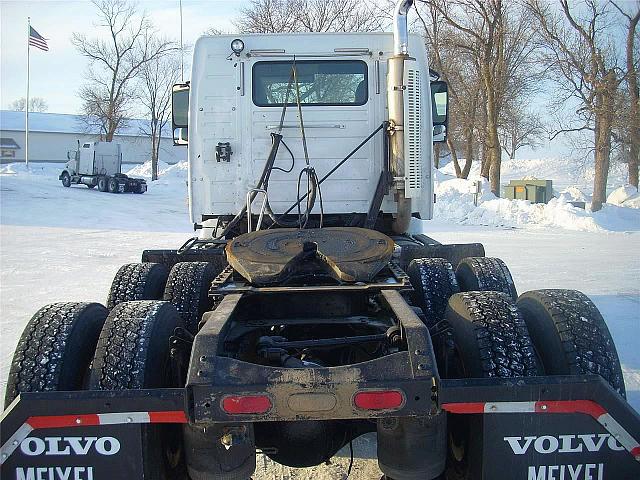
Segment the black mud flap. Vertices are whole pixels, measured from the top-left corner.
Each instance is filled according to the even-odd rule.
[[[0,479],[5,480],[89,480],[144,479],[142,440],[141,430],[143,425],[168,423],[183,424],[187,422],[184,393],[184,389],[158,389],[156,390],[49,392],[22,394],[3,412],[0,423]]]
[[[615,428],[609,431],[587,413],[542,415],[536,414],[500,414],[484,416],[483,469],[483,478],[490,479],[504,478],[505,472],[509,472],[509,478],[515,480],[597,480],[640,479],[640,464],[620,442],[615,435],[625,436],[623,432],[618,433]]]
[[[443,380],[443,408],[451,415],[470,415],[482,425],[482,465],[472,465],[477,477],[482,479],[543,480],[603,480],[640,479],[640,415],[598,376],[573,377],[539,377],[520,379]]]
[[[31,431],[23,440],[11,440],[18,443],[1,466],[2,480],[87,480],[142,479],[143,475],[140,425],[101,425],[89,427],[41,429]]]

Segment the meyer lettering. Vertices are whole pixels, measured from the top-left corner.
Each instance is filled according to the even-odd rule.
[[[575,466],[575,471],[573,465],[568,465],[569,475],[570,473],[571,479],[569,480],[579,480],[579,476],[583,466],[584,465],[580,464]]]
[[[527,480],[604,480],[604,464],[600,463],[598,464],[561,465],[529,466],[528,469]]]
[[[20,467],[16,468],[16,480],[94,480],[93,469],[95,467],[89,466],[79,466],[75,467],[27,467],[29,468]]]

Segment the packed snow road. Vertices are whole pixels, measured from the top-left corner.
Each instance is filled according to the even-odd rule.
[[[63,188],[57,179],[58,167],[35,165],[29,173],[20,167],[4,168],[0,174],[0,392],[3,396],[12,353],[24,326],[34,312],[44,304],[57,301],[96,301],[104,304],[112,278],[121,264],[139,261],[142,250],[149,248],[175,248],[192,234],[187,212],[184,166],[170,167],[160,181],[152,183],[145,195],[112,195],[81,187]],[[634,408],[640,410],[640,342],[637,335],[640,325],[640,232],[586,232],[549,228],[524,229],[474,226],[417,221],[412,225],[441,242],[483,242],[488,256],[500,256],[511,269],[519,293],[537,288],[572,288],[585,292],[600,309],[612,332],[624,369],[628,398]],[[257,479],[276,478],[344,478],[349,460],[349,449],[343,449],[331,464],[298,471],[273,464],[262,457],[258,459]],[[373,479],[377,473],[374,436],[369,436],[354,443],[356,461],[351,478]]]

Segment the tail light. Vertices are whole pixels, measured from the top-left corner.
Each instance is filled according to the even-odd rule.
[[[273,407],[270,399],[267,395],[248,395],[246,396],[238,395],[224,397],[222,401],[222,409],[229,414],[261,414],[267,412]]]
[[[404,404],[404,396],[401,391],[395,390],[381,390],[379,391],[361,391],[356,393],[354,397],[354,403],[357,408],[365,410],[377,410],[398,409]]]

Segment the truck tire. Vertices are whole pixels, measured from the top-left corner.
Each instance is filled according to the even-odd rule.
[[[66,172],[63,172],[61,177],[62,185],[65,187],[70,187],[71,183],[71,179],[69,173],[65,171]]]
[[[137,183],[134,188],[133,191],[134,193],[139,194],[143,194],[144,192],[143,188],[142,190],[142,185],[141,183]]]
[[[173,266],[169,274],[164,292],[164,300],[172,303],[181,315],[186,329],[195,334],[198,330],[198,324],[203,314],[213,306],[212,300],[209,296],[209,290],[212,282],[220,272],[212,263],[204,262],[180,262]]]
[[[113,177],[108,177],[108,192],[111,193],[119,193],[119,183],[117,178]]]
[[[168,275],[168,270],[165,265],[157,263],[134,263],[122,265],[113,279],[107,300],[107,307],[110,311],[117,305],[123,302],[138,300],[158,300],[162,299],[163,294]]]
[[[542,373],[524,318],[508,295],[502,292],[488,291],[474,291],[455,294],[450,298],[445,317],[452,329],[453,337],[464,367],[463,376],[471,378],[536,376]]]
[[[444,314],[450,297],[460,291],[452,265],[448,260],[441,258],[423,258],[412,260],[408,266],[407,273],[414,291],[411,295],[412,304],[422,309],[428,327],[432,327],[444,318]]]
[[[101,329],[107,316],[107,308],[97,303],[79,303],[70,302],[50,304],[40,309],[31,319],[24,330],[16,348],[10,368],[5,399],[5,408],[21,393],[33,391],[55,391],[59,390],[70,391],[82,389]]]
[[[98,189],[101,192],[106,192],[108,188],[108,180],[106,176],[100,176],[97,183]]]
[[[507,293],[491,291],[474,291],[452,295],[444,316],[451,327],[455,349],[452,365],[443,372],[447,378],[480,378],[536,376],[542,374],[542,368],[539,363],[523,317]],[[481,478],[482,464],[482,444],[483,432],[482,415],[448,415],[449,441],[447,468],[447,478],[468,480]]]
[[[540,355],[546,375],[572,375],[595,374],[602,376],[621,396],[626,397],[624,381],[619,358],[609,330],[601,314],[591,300],[580,291],[548,289],[527,292],[521,295],[517,302],[518,308],[522,313],[537,351]]]
[[[182,326],[182,319],[173,306],[167,302],[157,301],[134,301],[119,304],[109,314],[101,331],[92,364],[89,380],[89,388],[93,390],[126,390],[135,389],[180,387],[174,379],[170,362],[170,338],[176,328]],[[143,425],[141,433],[144,478],[157,479],[186,478],[186,467],[184,463],[184,456],[181,450],[182,438],[180,425]]]
[[[456,270],[456,277],[460,286],[461,291],[495,291],[502,292],[508,295],[515,301],[517,298],[517,294],[514,282],[510,273],[505,263],[500,258],[484,257],[468,257],[461,261]]]

